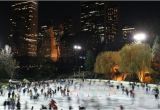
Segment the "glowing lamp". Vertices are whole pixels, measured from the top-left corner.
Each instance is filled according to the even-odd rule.
[[[136,34],[135,34],[133,38],[136,40],[134,41],[141,42],[143,41],[146,40],[146,34],[144,33],[138,33]]]

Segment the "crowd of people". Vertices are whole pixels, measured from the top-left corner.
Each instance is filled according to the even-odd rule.
[[[69,103],[72,100],[70,96],[71,94],[70,87],[73,86],[76,91],[77,87],[76,85],[79,84],[78,89],[84,88],[83,87],[83,85],[85,81],[84,79],[78,82],[78,81],[71,79],[58,79],[60,80],[48,81],[43,81],[27,83],[15,84],[10,83],[8,87],[6,88],[0,88],[0,96],[1,96],[5,97],[5,101],[3,102],[4,110],[38,110],[33,106],[29,107],[27,100],[24,105],[21,104],[23,99],[21,97],[22,95],[25,96],[29,97],[29,100],[36,102],[38,101],[40,97],[42,97],[49,103],[46,105],[41,104],[40,110],[61,110],[63,109],[59,109],[59,106],[55,100],[55,96],[59,93],[63,97],[67,97]],[[128,86],[127,86],[122,83],[114,83],[110,81],[107,81],[103,83],[105,87],[109,88],[107,92],[110,94],[108,95],[112,95],[111,92],[117,91],[121,91],[121,93],[127,97],[130,97],[132,100],[132,104],[134,104],[134,100],[136,96],[135,88],[142,88],[145,92],[146,94],[150,94],[150,93],[154,95],[155,99],[158,99],[159,97],[159,91],[158,86],[153,88],[147,84],[142,83],[130,82]],[[79,110],[84,110],[88,107],[80,105],[78,106]],[[74,106],[73,106],[70,104],[68,108],[64,109],[67,110],[74,110]],[[94,85],[95,83],[95,81],[93,80],[89,80],[89,85]],[[125,106],[123,105],[119,105],[119,109],[122,110],[126,109],[125,108]],[[100,110],[100,106],[98,109],[98,107],[94,110]],[[159,103],[157,107],[160,108],[160,107]],[[50,86],[53,85],[55,86]]]

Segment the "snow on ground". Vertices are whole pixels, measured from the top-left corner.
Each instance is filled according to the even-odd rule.
[[[86,110],[119,110],[119,106],[122,105],[124,106],[124,110],[158,110],[158,107],[159,99],[157,100],[155,99],[153,94],[151,90],[149,93],[146,93],[145,89],[141,87],[135,87],[135,98],[131,98],[131,97],[126,95],[125,93],[123,94],[121,89],[122,88],[118,89],[114,86],[113,88],[108,87],[106,84],[107,80],[92,80],[91,84],[90,85],[90,80],[86,80],[83,82],[80,80],[74,80],[74,81],[73,85],[69,85],[70,93],[69,97],[67,96],[62,96],[60,92],[59,92],[51,98],[45,99],[43,95],[40,95],[39,99],[37,101],[31,100],[30,101],[30,97],[26,94],[28,93],[24,94],[23,95],[22,90],[20,94],[21,110],[24,110],[25,103],[27,100],[28,106],[28,110],[31,110],[32,105],[35,108],[32,110],[40,110],[40,108],[42,104],[47,106],[52,98],[55,100],[58,106],[58,110],[69,110],[69,106],[71,106],[74,108],[71,110],[79,110],[79,106],[83,106],[86,107]],[[4,100],[6,100],[8,95],[8,91],[6,89],[5,92],[4,96],[0,96],[0,110],[4,110],[3,104]],[[66,83],[62,84],[58,83],[59,84],[52,84],[49,86],[53,89],[58,88],[56,87],[62,85],[60,86],[64,87]],[[128,82],[122,82],[124,86],[128,88],[130,91],[130,87]],[[112,81],[114,85],[116,85],[120,84],[120,82]],[[150,85],[152,88],[156,85]],[[70,96],[71,100],[68,100]],[[38,91],[40,94],[40,89]]]

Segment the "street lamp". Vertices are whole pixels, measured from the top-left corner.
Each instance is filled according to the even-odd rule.
[[[141,32],[140,33],[136,33],[133,37],[133,39],[136,41],[134,42],[141,45],[143,41],[147,40],[146,39],[146,35],[147,36],[145,33]],[[132,54],[131,56],[131,64],[132,62]],[[134,56],[133,55],[133,57],[134,57]]]
[[[77,51],[79,51],[83,48],[79,45],[74,45],[73,48],[76,56],[77,54]],[[80,72],[80,68],[78,62],[79,57],[77,56],[76,57],[76,65],[74,66],[77,66]],[[74,75],[75,77],[75,74]]]
[[[146,40],[146,34],[144,33],[138,33],[133,36],[135,37],[133,37],[137,44],[138,43],[143,43],[141,42]]]
[[[73,49],[74,48],[77,52],[77,50],[81,50],[83,48],[79,45],[74,45]]]

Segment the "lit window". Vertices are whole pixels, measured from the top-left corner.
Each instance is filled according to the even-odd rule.
[[[90,11],[89,13],[93,14],[94,13],[97,11]]]
[[[105,27],[101,26],[99,27],[97,28],[99,29],[103,29]]]
[[[8,35],[11,37],[14,35],[12,34]]]
[[[84,29],[82,30],[87,31],[89,29]]]

